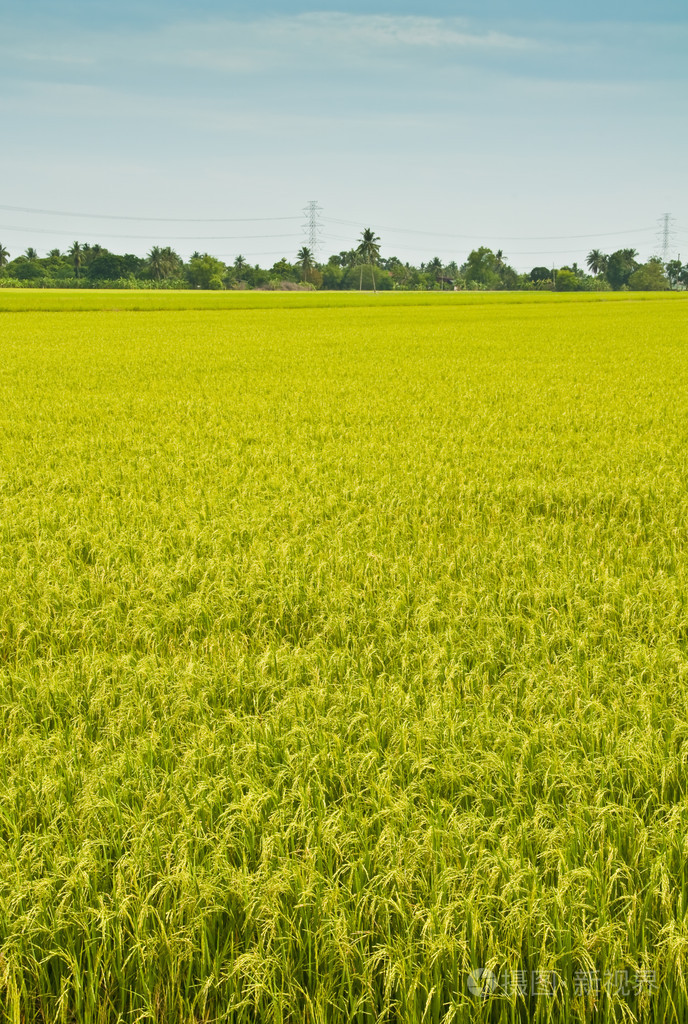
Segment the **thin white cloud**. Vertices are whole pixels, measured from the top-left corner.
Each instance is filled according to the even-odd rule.
[[[399,57],[423,50],[450,53],[490,53],[521,52],[536,49],[541,45],[535,40],[498,32],[469,32],[459,20],[408,16],[359,15],[355,16],[333,13],[313,13],[284,18],[270,18],[249,22],[215,21],[211,23],[173,25],[164,30],[164,39],[159,54],[176,53],[185,66],[230,71],[258,71],[293,62],[294,56],[306,52],[314,62],[333,61],[340,65],[367,59],[372,50],[383,56]]]
[[[267,17],[246,21],[223,18],[211,20],[185,20],[156,29],[131,29],[124,35],[94,32],[55,34],[49,39],[27,41],[13,33],[10,26],[0,33],[0,56],[14,65],[81,66],[97,64],[115,56],[133,65],[153,64],[236,74],[260,73],[272,69],[289,66],[306,54],[316,66],[341,66],[369,59],[372,51],[380,58],[413,59],[412,54],[505,54],[532,51],[542,46],[537,40],[495,31],[473,31],[460,19],[410,16],[358,15],[320,12],[281,17]]]
[[[688,43],[688,31],[683,26],[530,24],[528,36],[481,27],[479,22],[456,18],[315,12],[247,20],[217,18],[210,20],[187,19],[154,28],[131,27],[125,32],[55,32],[43,38],[28,35],[19,25],[0,24],[0,60],[5,80],[34,77],[38,67],[43,80],[110,80],[124,89],[137,88],[147,81],[156,89],[156,75],[187,75],[186,86],[197,87],[206,73],[238,79],[261,76],[264,84],[270,75],[280,75],[285,88],[302,77],[317,76],[327,90],[337,75],[356,74],[356,81],[373,80],[392,72],[425,76],[426,81],[442,69],[483,71],[509,78],[534,75],[540,79],[611,80],[685,78],[685,61],[679,58]]]

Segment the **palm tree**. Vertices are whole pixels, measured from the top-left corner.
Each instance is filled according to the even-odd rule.
[[[310,272],[313,268],[314,264],[314,258],[313,253],[308,247],[304,246],[299,251],[297,255],[296,265],[301,269],[304,282],[309,279]]]
[[[178,254],[169,246],[162,248],[154,246],[149,253],[147,259],[149,268],[153,279],[157,281],[172,278],[179,273],[182,265],[182,261]],[[198,254],[194,254],[194,258],[198,258]]]
[[[30,246],[25,252],[25,256],[27,260],[31,260],[32,261],[38,259],[38,254],[36,249]]]
[[[161,254],[164,270],[164,276],[167,278],[172,278],[180,275],[183,265],[183,261],[177,252],[168,245],[161,250]]]
[[[591,250],[586,259],[586,265],[593,275],[598,276],[606,271],[608,261],[608,257],[598,249]]]
[[[374,267],[379,259],[380,253],[380,240],[369,227],[363,230],[356,252],[361,264],[359,286],[359,290],[362,290],[363,265],[367,264],[371,266],[371,271],[373,282],[373,289],[376,291]]]
[[[432,275],[436,283],[441,283],[442,289],[444,283],[442,275],[443,267],[440,257],[434,257],[425,267],[426,272]]]
[[[74,266],[76,279],[79,279],[81,267],[83,263],[84,252],[82,246],[76,240],[69,249],[67,254],[72,260]]]
[[[0,243],[0,268],[6,266],[9,260],[10,252]]]
[[[153,279],[159,281],[163,277],[164,263],[162,256],[162,250],[157,246],[153,246],[148,255],[147,260]]]

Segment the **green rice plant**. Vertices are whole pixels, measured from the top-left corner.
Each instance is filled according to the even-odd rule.
[[[688,555],[688,372],[685,295],[424,295],[31,293],[0,293],[0,594],[0,1021],[15,1024],[222,1022],[279,1024],[684,1021],[688,1015]]]

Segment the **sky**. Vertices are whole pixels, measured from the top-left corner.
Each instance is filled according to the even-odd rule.
[[[320,205],[319,257],[353,247],[365,226],[380,235],[382,255],[417,263],[437,256],[460,263],[479,244],[501,249],[516,269],[583,263],[590,249],[636,248],[644,259],[662,250],[663,215],[670,214],[669,255],[688,259],[687,129],[688,7],[684,0],[581,1],[565,5],[537,0],[425,0],[227,2],[171,0],[63,0],[0,0],[0,241],[14,257],[31,245],[41,254],[79,240],[143,255],[155,244],[170,245],[183,255],[206,250],[230,263],[238,253],[266,267],[306,244],[303,208],[312,199]]]

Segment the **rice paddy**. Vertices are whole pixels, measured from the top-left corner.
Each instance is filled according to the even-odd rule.
[[[188,1024],[192,1022],[348,1024],[550,1021],[686,1021],[688,1008],[688,302],[684,296],[309,295],[0,292],[0,1021],[15,1024]]]

